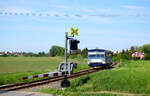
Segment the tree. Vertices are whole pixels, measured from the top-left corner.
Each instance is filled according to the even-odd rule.
[[[126,50],[122,49],[122,53],[121,51],[117,56],[118,58],[125,59],[129,59],[127,60],[131,59],[131,55],[129,53],[128,49]]]
[[[83,49],[81,54],[83,58],[86,58],[88,53],[88,48],[85,48]]]
[[[144,45],[138,49],[142,52],[144,52],[144,59],[146,60],[150,60],[150,44],[146,44]]]
[[[78,49],[77,54],[81,54],[82,53],[81,49]]]
[[[39,52],[38,55],[39,56],[46,56],[46,54],[43,50],[43,52]]]
[[[139,50],[142,52],[147,53],[149,53],[150,55],[150,44],[146,44],[142,46],[142,48],[141,46]]]
[[[133,52],[135,52],[135,47],[133,46],[131,46],[129,51],[132,55]]]
[[[55,45],[51,47],[50,52],[49,52],[51,57],[58,56],[64,56],[65,48],[64,48],[60,46],[55,46]]]
[[[121,53],[124,54],[125,54],[125,50],[123,48]]]

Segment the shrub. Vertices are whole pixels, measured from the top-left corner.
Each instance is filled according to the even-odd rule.
[[[150,54],[145,54],[144,57],[145,60],[150,60]]]
[[[150,44],[146,44],[144,45],[141,47],[140,47],[139,51],[140,49],[140,51],[145,53],[144,56],[145,61],[146,60],[150,60]]]
[[[89,49],[85,48],[83,49],[81,54],[83,58],[87,58],[88,50]]]
[[[146,44],[142,46],[142,48],[141,46],[139,50],[143,52],[144,50],[144,53],[149,53],[150,55],[150,44]]]

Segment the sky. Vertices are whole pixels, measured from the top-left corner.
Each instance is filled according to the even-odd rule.
[[[80,41],[79,48],[81,49],[86,48],[90,49],[97,48],[110,50],[115,51],[120,51],[124,49],[130,48],[130,46],[140,46],[150,43],[150,0],[0,0],[0,51],[17,51],[22,52],[20,51],[31,52],[42,52],[40,51],[48,52],[52,45],[64,46],[65,40],[65,31],[70,35],[71,27],[75,28],[79,28],[79,36],[74,37]]]

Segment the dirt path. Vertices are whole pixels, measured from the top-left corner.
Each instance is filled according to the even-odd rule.
[[[36,92],[32,92],[18,91],[0,91],[0,96],[57,96],[55,95],[47,94]]]

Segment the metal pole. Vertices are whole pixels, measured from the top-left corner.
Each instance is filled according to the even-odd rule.
[[[67,47],[68,43],[68,32],[66,32],[65,35],[65,72],[66,70],[65,74],[64,79],[61,83],[61,87],[64,87],[65,88],[70,86],[70,82],[71,81],[67,80],[68,68],[67,54],[67,49],[68,45]]]
[[[68,43],[67,40],[68,42],[68,32],[66,32],[65,35],[65,68],[67,71],[67,61],[68,63],[67,58],[67,49],[68,45],[67,47]]]

